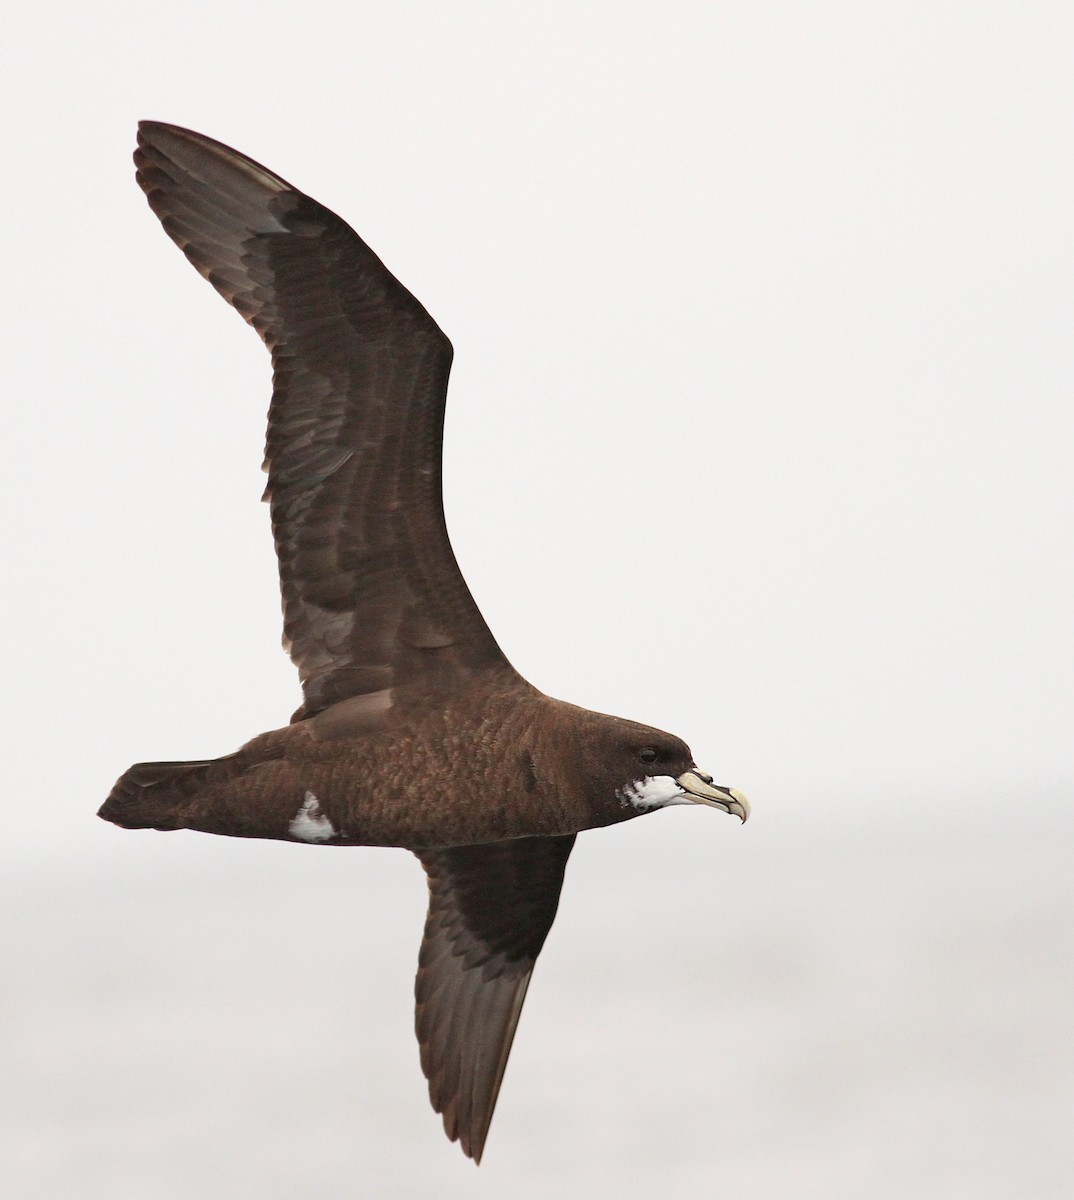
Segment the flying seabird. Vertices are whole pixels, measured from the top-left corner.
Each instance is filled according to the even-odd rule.
[[[99,815],[124,828],[180,829],[335,846],[396,846],[414,851],[428,875],[429,904],[416,981],[416,1030],[432,1105],[465,1153],[479,1162],[529,979],[556,912],[567,860],[577,833],[679,803],[707,805],[747,819],[748,800],[697,768],[687,744],[671,734],[546,697],[515,672],[489,631],[458,568],[447,534],[441,495],[442,429],[452,346],[428,313],[340,218],[250,158],[202,135],[164,123],[141,122],[135,159],[138,181],[165,230],[201,274],[256,329],[271,353],[274,373],[265,458],[266,492],[279,562],[286,646],[300,673],[304,701],[287,726],[255,737],[235,753],[214,760],[135,764],[119,779]]]

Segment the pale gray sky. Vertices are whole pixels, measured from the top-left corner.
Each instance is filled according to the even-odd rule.
[[[1051,831],[1074,794],[1074,578],[1069,545],[1074,496],[1074,9],[1064,4],[903,3],[309,4],[27,5],[10,25],[3,128],[5,263],[5,599],[9,825],[3,849],[33,896],[71,878],[153,879],[211,859],[257,875],[279,848],[119,834],[92,813],[130,761],[220,755],[291,714],[298,682],[279,646],[279,603],[259,466],[270,371],[264,348],[168,243],[135,184],[130,159],[138,117],[175,121],[237,146],[341,214],[429,309],[456,345],[446,445],[447,520],[470,587],[510,659],[546,692],[681,732],[713,775],[750,793],[757,815],[747,828],[669,813],[614,834],[630,865],[602,867],[601,885],[631,891],[653,845],[651,890],[671,888],[707,938],[721,930],[720,869],[792,913],[801,897],[765,854],[794,856],[786,830],[834,847],[849,820],[865,847],[904,821],[928,856],[930,821],[992,862],[1012,840],[1010,812]],[[1041,833],[1038,859],[1024,847],[1026,921],[1057,930],[1055,837]],[[655,1118],[621,1078],[593,1063],[583,1073],[611,1128]],[[456,1164],[431,1120],[406,1142],[413,1159],[398,1195]],[[706,1184],[753,1196],[751,1169],[725,1149],[699,1166]],[[34,1135],[50,1162],[63,1161],[65,1122],[46,1103]],[[500,1112],[477,1194],[511,1194],[495,1168]],[[419,941],[421,884],[400,866],[397,887],[417,907],[406,962]],[[547,1141],[528,1147],[519,1123],[516,1163],[554,1151],[558,1134],[543,1115]],[[561,1076],[556,1126],[572,1127],[575,1079]],[[838,1170],[810,1159],[818,1195],[837,1196]],[[976,900],[979,873],[959,901],[971,924],[998,905]],[[789,984],[777,1019],[789,1030],[806,1019]],[[1034,978],[1007,962],[998,932],[993,979]],[[880,901],[850,880],[840,902],[852,911]],[[337,881],[341,906],[365,869],[360,854]],[[596,982],[584,989],[595,1023],[612,1003]],[[209,1158],[203,1183],[174,1195],[223,1194]],[[630,933],[614,923],[609,962],[631,952]],[[131,936],[118,905],[100,939]],[[165,920],[184,946],[181,891]],[[351,1078],[337,1103],[350,1101],[378,1084]],[[660,1141],[674,1160],[677,1124],[669,1111]],[[67,957],[73,936],[61,921],[49,936]],[[715,865],[690,880],[700,842]],[[572,936],[567,896],[553,938]],[[418,1071],[412,1046],[400,1046],[400,1070]],[[337,1145],[341,1178],[362,1169]],[[881,1115],[858,1140],[882,1145]],[[355,1043],[382,1038],[368,1023],[352,1032]],[[806,1169],[784,1145],[790,1180]],[[652,1075],[673,1087],[674,1063]]]

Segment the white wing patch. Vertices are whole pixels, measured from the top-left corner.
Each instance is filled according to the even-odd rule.
[[[312,843],[324,842],[335,836],[337,832],[328,817],[322,814],[317,797],[310,791],[306,791],[304,801],[300,809],[289,825],[291,835],[304,841]]]
[[[645,777],[629,785],[618,794],[624,807],[631,805],[640,810],[645,811],[678,803],[690,803],[689,798],[684,790],[673,777],[665,775]]]

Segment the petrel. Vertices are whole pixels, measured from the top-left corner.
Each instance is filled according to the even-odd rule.
[[[416,981],[416,1032],[432,1105],[465,1153],[479,1163],[531,973],[556,913],[566,863],[578,831],[612,824],[673,804],[703,804],[747,819],[750,807],[742,792],[714,784],[679,737],[549,698],[514,671],[485,623],[454,558],[445,523],[441,485],[442,431],[452,346],[428,313],[340,218],[247,156],[191,130],[148,120],[139,126],[136,178],[166,232],[198,270],[259,334],[272,354],[273,385],[264,466],[282,590],[285,645],[299,671],[304,699],[286,727],[256,736],[235,753],[213,760],[135,764],[120,778],[98,815],[124,828],[178,829],[333,846],[396,846],[415,852],[428,876],[429,904]]]

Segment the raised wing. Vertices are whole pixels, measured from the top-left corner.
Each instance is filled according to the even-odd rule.
[[[274,385],[266,448],[268,487],[284,608],[284,639],[302,679],[305,717],[348,697],[367,697],[366,712],[381,712],[393,697],[454,690],[484,669],[511,671],[464,583],[448,540],[441,498],[442,426],[452,346],[429,315],[344,221],[247,157],[200,134],[154,122],[142,122],[135,157],[138,181],[166,231],[200,272],[258,332],[273,355]]]
[[[534,963],[556,914],[566,863],[576,835],[547,838],[529,838],[419,853],[429,878],[430,900],[416,982],[416,1030],[433,1108],[442,1114],[447,1136],[459,1140],[463,1151],[479,1163]]]

